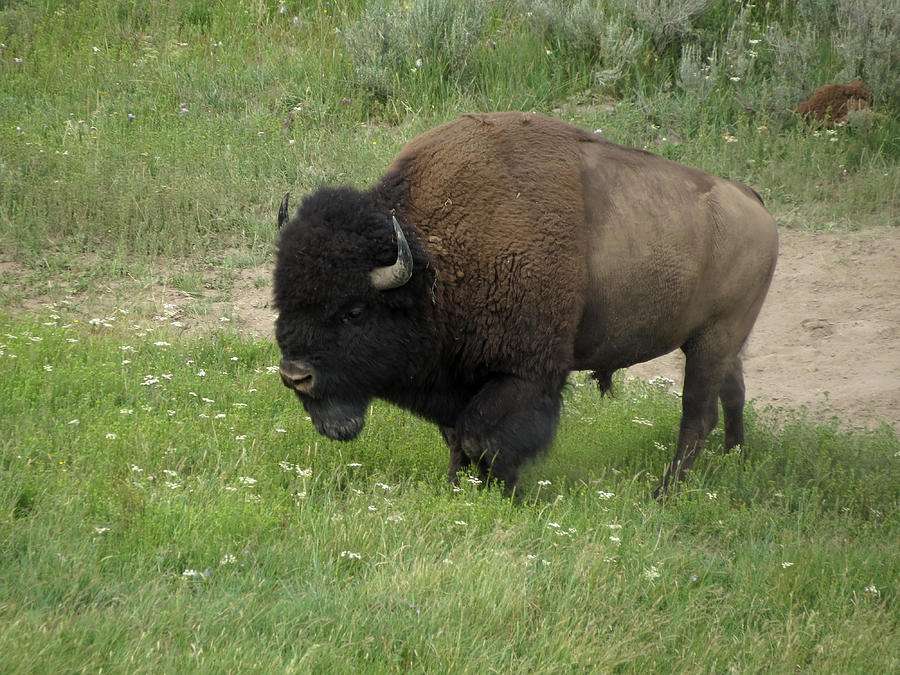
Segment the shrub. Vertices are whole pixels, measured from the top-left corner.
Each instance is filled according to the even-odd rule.
[[[353,60],[356,85],[381,102],[409,88],[411,79],[419,72],[425,72],[443,86],[458,87],[460,83],[473,77],[476,51],[487,29],[489,15],[486,3],[461,0],[420,0],[407,6],[403,3],[369,4],[360,17],[345,33],[345,44]]]
[[[575,4],[558,0],[522,0],[517,4],[522,10],[531,29],[563,56],[590,64],[593,79],[600,88],[612,88],[632,70],[645,43],[641,33],[630,26],[625,15],[607,8],[603,2],[596,0],[578,0]]]
[[[838,81],[848,82],[856,77],[861,77],[871,90],[873,104],[886,103],[893,105],[900,103],[900,2],[896,0],[889,2],[882,0],[839,0],[837,11],[837,30],[832,38],[835,49],[844,59],[844,67],[837,77]]]

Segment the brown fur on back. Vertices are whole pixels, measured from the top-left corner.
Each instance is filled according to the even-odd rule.
[[[814,93],[810,99],[800,104],[797,108],[797,113],[821,123],[830,128],[837,124],[847,122],[849,110],[862,110],[868,108],[867,99],[869,95],[869,89],[861,80],[857,79],[847,84],[832,84],[823,86]]]

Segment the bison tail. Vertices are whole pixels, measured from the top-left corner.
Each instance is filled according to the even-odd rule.
[[[591,378],[595,381],[602,395],[611,394],[613,389],[612,375],[614,371],[593,371],[591,374]]]

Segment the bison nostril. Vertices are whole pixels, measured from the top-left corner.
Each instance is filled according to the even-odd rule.
[[[315,374],[312,368],[302,362],[290,361],[283,359],[280,366],[280,372],[283,383],[288,387],[302,393],[308,393],[313,389],[315,382]]]
[[[313,379],[311,374],[307,374],[303,375],[291,377],[290,376],[289,380],[292,386],[296,389],[303,389],[309,387],[311,384]]]

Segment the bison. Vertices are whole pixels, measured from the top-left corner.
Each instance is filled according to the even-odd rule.
[[[282,356],[279,370],[284,384],[296,393],[320,434],[345,442],[358,436],[371,398],[388,400],[438,425],[450,449],[449,478],[454,482],[460,469],[474,463],[483,479],[496,478],[512,492],[522,464],[550,445],[558,423],[562,393],[571,370],[592,370],[602,389],[609,388],[613,371],[681,348],[686,357],[683,410],[676,452],[657,489],[657,497],[685,475],[718,419],[718,399],[723,407],[726,449],[742,445],[745,393],[740,352],[758,314],[773,275],[777,249],[776,225],[753,189],[639,150],[621,146],[586,131],[534,113],[468,114],[422,134],[409,143],[374,187],[361,191],[351,187],[322,188],[307,197],[290,218],[286,195],[278,218],[281,229],[274,272],[275,334]]]

